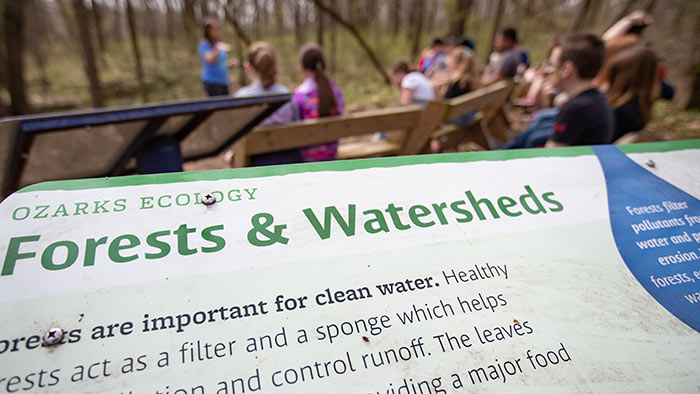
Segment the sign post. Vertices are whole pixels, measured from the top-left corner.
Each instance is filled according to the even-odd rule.
[[[0,204],[0,366],[0,392],[117,393],[374,393],[403,394],[493,392],[691,392],[700,388],[700,171],[700,141],[632,145],[417,156],[246,169],[55,182],[32,185],[13,194]]]

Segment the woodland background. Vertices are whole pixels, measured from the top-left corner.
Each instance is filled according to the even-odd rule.
[[[465,36],[475,41],[477,54],[483,65],[489,54],[494,33],[505,26],[517,28],[523,47],[529,51],[534,65],[543,60],[550,40],[555,34],[581,30],[602,33],[618,19],[634,10],[645,9],[656,21],[643,33],[668,70],[667,80],[677,88],[675,101],[655,104],[654,119],[646,133],[646,140],[700,138],[700,0],[396,0],[0,0],[0,117],[79,108],[100,107],[204,97],[200,79],[201,67],[196,47],[202,33],[201,22],[206,16],[221,20],[223,40],[234,46],[230,56],[243,60],[246,46],[254,40],[269,41],[278,51],[279,82],[292,89],[303,80],[297,66],[297,51],[305,42],[314,41],[323,45],[330,73],[344,92],[350,111],[396,105],[398,93],[386,81],[386,69],[397,59],[414,60],[434,36]],[[242,68],[231,70],[232,91],[249,82]]]

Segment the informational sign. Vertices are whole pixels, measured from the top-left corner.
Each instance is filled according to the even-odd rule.
[[[211,394],[252,393],[325,393],[408,394],[535,392],[539,393],[700,392],[700,140],[649,144],[433,155],[307,164],[274,167],[40,183],[10,195],[0,207],[0,392]]]

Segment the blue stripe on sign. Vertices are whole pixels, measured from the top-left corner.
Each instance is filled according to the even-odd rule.
[[[679,319],[694,329],[700,332],[700,201],[641,167],[614,146],[591,146],[602,166],[606,180],[611,228],[620,254],[629,269],[644,288],[666,309]]]

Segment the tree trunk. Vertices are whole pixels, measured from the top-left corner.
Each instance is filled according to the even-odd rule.
[[[414,0],[413,9],[413,18],[411,18],[413,24],[412,37],[411,58],[415,60],[418,56],[420,49],[421,36],[423,28],[424,8],[425,0]]]
[[[6,62],[7,82],[11,100],[10,113],[13,115],[25,114],[29,112],[29,107],[27,98],[26,85],[24,77],[24,68],[23,55],[25,43],[24,27],[24,14],[26,2],[22,1],[4,1],[3,18]]]
[[[153,0],[145,0],[144,4],[146,8],[146,13],[148,20],[148,33],[153,54],[155,58],[160,58],[160,51],[158,43],[158,18],[155,13],[156,6],[153,2]]]
[[[188,36],[193,36],[196,34],[197,28],[196,29],[197,23],[195,17],[195,0],[182,0],[182,10],[183,24],[185,28],[185,31]]]
[[[401,8],[402,0],[392,0],[391,4],[390,15],[392,30],[393,35],[396,36],[399,34],[401,27]]]
[[[649,0],[646,6],[645,7],[645,12],[648,14],[652,14],[653,11],[656,4],[656,0]]]
[[[256,40],[260,39],[261,35],[261,19],[260,0],[251,0],[253,1],[254,9],[254,36]]]
[[[283,35],[285,30],[284,19],[284,15],[282,7],[283,7],[282,0],[274,0],[274,8],[275,22],[277,26],[277,32],[279,36]]]
[[[316,23],[317,21],[316,39],[317,43],[323,48],[324,42],[323,44],[324,32],[324,19],[322,10],[317,6],[315,8]]]
[[[300,0],[292,0],[293,4],[294,31],[296,43],[299,48],[304,44],[304,37],[301,24],[302,24],[301,17],[301,9]]]
[[[262,2],[261,7],[261,21],[263,30],[263,34],[265,34],[269,25],[269,13],[268,0],[259,0]]]
[[[101,59],[102,59],[104,65],[104,58],[106,51],[106,45],[104,32],[103,27],[103,20],[101,11],[100,6],[96,0],[91,0],[92,14],[94,21],[95,26],[98,45]]]
[[[684,106],[687,109],[691,109],[700,110],[700,42],[697,38],[700,33],[700,19],[694,18],[693,35],[691,36],[696,38],[687,46],[688,51],[691,55],[686,58],[689,65],[687,74],[691,79],[689,86],[690,92],[688,99]]]
[[[595,28],[599,19],[600,13],[603,8],[603,0],[592,0],[590,9],[586,18],[585,17],[584,25],[590,29]]]
[[[624,4],[622,8],[620,10],[616,15],[608,27],[609,28],[616,23],[621,19],[628,14],[629,14],[632,9],[632,7],[635,3],[638,0],[627,0]]]
[[[356,39],[368,56],[371,62],[383,78],[387,85],[391,84],[390,78],[386,71],[379,61],[374,53],[357,31],[352,25],[343,19],[331,8],[323,4],[321,0],[313,0],[315,4],[335,21],[347,29]]]
[[[592,0],[583,0],[577,12],[572,28],[573,32],[579,31],[584,25],[585,20],[587,15],[589,11]]]
[[[436,17],[437,9],[439,6],[439,2],[431,2],[428,7],[423,9],[424,13],[423,20],[423,26],[422,30],[426,32],[432,32],[434,29],[434,20]]]
[[[51,27],[50,17],[46,11],[44,2],[37,0],[28,0],[29,10],[29,15],[32,15],[32,19],[34,23],[29,24],[26,28],[25,35],[25,40],[34,44],[29,47],[30,53],[36,64],[39,71],[42,94],[47,95],[50,82],[46,68],[47,64],[45,52],[45,47],[49,42],[51,34]]]
[[[687,111],[692,109],[696,110],[700,110],[700,65],[695,66],[695,68],[691,88],[691,93],[688,101],[685,107]]]
[[[524,11],[524,15],[528,18],[532,18],[534,15],[534,0],[525,0]]]
[[[505,0],[498,0],[497,6],[494,18],[492,27],[492,31],[490,43],[490,47],[489,51],[485,55],[487,60],[490,55],[494,50],[494,43],[495,37],[499,30],[505,6]]]
[[[173,15],[174,13],[170,3],[171,0],[163,0],[166,8],[166,32],[167,38],[169,43],[172,44],[174,40],[174,36]],[[167,52],[170,53],[170,51]]]
[[[236,7],[232,0],[227,0],[227,7],[224,7],[224,10],[226,18],[233,26],[239,39],[235,40],[234,47],[237,59],[241,65],[244,63],[244,51],[241,44],[242,40],[248,47],[251,43],[251,41],[242,29],[238,22],[239,13],[240,9]],[[238,67],[239,72],[238,77],[238,83],[240,87],[247,85],[247,76],[244,67]]]
[[[145,85],[143,67],[136,29],[136,23],[133,8],[130,0],[126,0],[126,13],[128,24],[130,39],[135,60],[136,72],[141,96],[143,103],[148,102],[148,97],[147,90]]]
[[[454,10],[450,15],[450,19],[449,30],[448,34],[450,34],[456,37],[462,37],[464,33],[465,24],[469,15],[470,10],[472,6],[472,0],[456,0]]]
[[[99,72],[97,64],[95,60],[94,49],[89,23],[84,22],[89,20],[87,11],[82,0],[72,0],[73,5],[79,37],[83,53],[86,74],[89,80],[90,92],[92,99],[93,107],[102,107],[104,104],[102,89],[99,77]]]
[[[379,14],[378,9],[378,5],[377,0],[365,0],[364,8],[363,12],[364,14],[363,18],[365,22],[365,27],[372,26],[376,20],[376,16]]]
[[[225,15],[226,19],[230,22],[234,29],[239,39],[244,42],[247,47],[253,42],[251,40],[243,30],[238,20],[237,7],[236,9],[235,5],[232,0],[228,0],[228,7],[224,7]]]
[[[123,40],[122,19],[121,4],[121,0],[115,0],[114,6],[112,9],[113,19],[111,27],[111,34],[112,38],[117,40],[121,42]]]
[[[335,20],[332,19],[329,21],[330,25],[330,72],[333,76],[335,74],[337,69],[336,67],[337,61],[337,24]],[[328,6],[333,8],[333,5]]]

